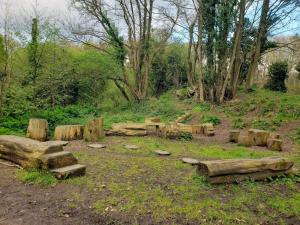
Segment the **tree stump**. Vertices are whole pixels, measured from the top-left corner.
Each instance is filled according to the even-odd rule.
[[[25,135],[29,138],[40,141],[47,141],[48,137],[48,123],[46,120],[42,119],[39,119],[33,118],[29,120],[29,124],[27,130],[27,135]]]
[[[268,149],[275,151],[282,151],[282,147],[283,141],[279,139],[277,139],[269,138],[267,144]]]
[[[83,139],[83,126],[81,125],[65,125],[63,126],[58,126],[55,128],[54,137],[55,140],[69,141],[72,140],[79,140]]]
[[[214,131],[214,127],[212,123],[206,123],[202,125],[203,127],[203,131],[204,135],[209,136],[214,136],[215,132]]]
[[[243,146],[248,147],[252,146],[252,143],[248,135],[239,135],[238,140],[238,144]]]
[[[262,130],[255,129],[251,129],[248,131],[248,135],[250,139],[251,143],[251,145],[256,146],[263,146],[261,147],[267,146],[267,141],[270,135],[270,132]]]
[[[97,141],[105,136],[103,126],[103,118],[97,118],[87,123],[84,128],[84,134],[83,132],[84,140],[87,141],[91,142],[95,142]]]
[[[231,129],[229,138],[230,142],[238,143],[238,139],[240,134],[240,131],[238,130],[232,130]]]

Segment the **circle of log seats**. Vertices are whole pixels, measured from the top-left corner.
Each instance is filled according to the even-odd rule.
[[[39,119],[33,118],[29,120],[29,125],[28,125],[26,137],[36,140],[41,141],[46,141],[48,138],[48,124],[47,120],[41,119]]]
[[[55,140],[69,141],[72,140],[79,140],[83,139],[83,126],[81,125],[65,125],[63,126],[58,126],[55,128],[54,137]]]
[[[103,127],[103,118],[97,118],[90,121],[84,126],[84,130],[83,135],[85,141],[91,142],[95,142],[104,137],[105,135]]]

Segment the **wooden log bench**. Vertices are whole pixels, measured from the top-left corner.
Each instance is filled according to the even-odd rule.
[[[32,168],[48,170],[52,172],[59,178],[64,178],[69,177],[75,175],[84,175],[86,167],[83,165],[78,164],[78,160],[68,151],[64,151],[63,147],[68,143],[64,141],[57,141],[41,142],[27,138],[23,137],[19,137],[11,135],[0,135],[0,158],[13,162],[25,168],[32,169]]]
[[[267,157],[269,158],[257,159],[244,159],[222,160],[204,161],[200,161],[197,167],[198,174],[206,177],[209,183],[214,184],[227,183],[231,183],[238,182],[249,179],[256,180],[264,180],[269,177],[279,176],[285,174],[289,173],[292,168],[294,164],[291,160],[285,158],[279,157]]]

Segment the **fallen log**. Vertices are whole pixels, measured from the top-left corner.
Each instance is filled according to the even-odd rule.
[[[240,130],[232,130],[231,129],[229,138],[230,142],[238,143],[238,139],[240,134]]]
[[[58,126],[55,128],[54,137],[55,140],[69,141],[72,140],[79,140],[83,139],[83,126],[81,125],[65,125],[63,126]]]
[[[226,175],[222,176],[208,177],[208,182],[212,184],[234,183],[238,183],[242,181],[248,180],[261,181],[267,180],[269,178],[283,176],[283,175],[287,175],[289,176],[292,171],[293,170],[286,170],[284,171],[267,171],[257,172],[245,174],[238,174]]]
[[[40,141],[46,141],[48,138],[48,123],[46,120],[42,119],[36,119],[34,118],[29,120],[29,124],[27,130],[27,134],[25,135],[29,138]]]
[[[270,171],[283,171],[288,170],[293,167],[293,162],[288,159],[280,157],[268,157],[270,158],[256,159],[241,159],[225,160],[203,161],[200,162],[198,168],[198,172],[202,175],[211,177],[215,176],[235,174],[245,174],[257,172]]]

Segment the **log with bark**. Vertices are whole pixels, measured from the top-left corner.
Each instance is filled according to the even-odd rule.
[[[97,118],[87,123],[84,128],[84,132],[83,134],[85,141],[94,142],[95,142],[104,137],[105,136],[103,126],[103,118]]]
[[[79,140],[83,139],[83,126],[81,125],[65,125],[63,126],[58,126],[55,128],[54,137],[55,140],[69,141],[72,140]]]
[[[239,182],[248,179],[259,180],[263,180],[267,178],[284,174],[291,170],[294,164],[291,160],[285,158],[279,157],[268,157],[270,158],[256,159],[244,159],[224,160],[204,161],[200,161],[196,171],[201,175],[206,177],[210,183],[214,184],[219,183],[228,183]]]
[[[40,119],[33,118],[29,120],[29,124],[27,130],[27,135],[25,135],[29,138],[40,141],[46,141],[48,138],[48,124],[47,120],[41,119]]]

